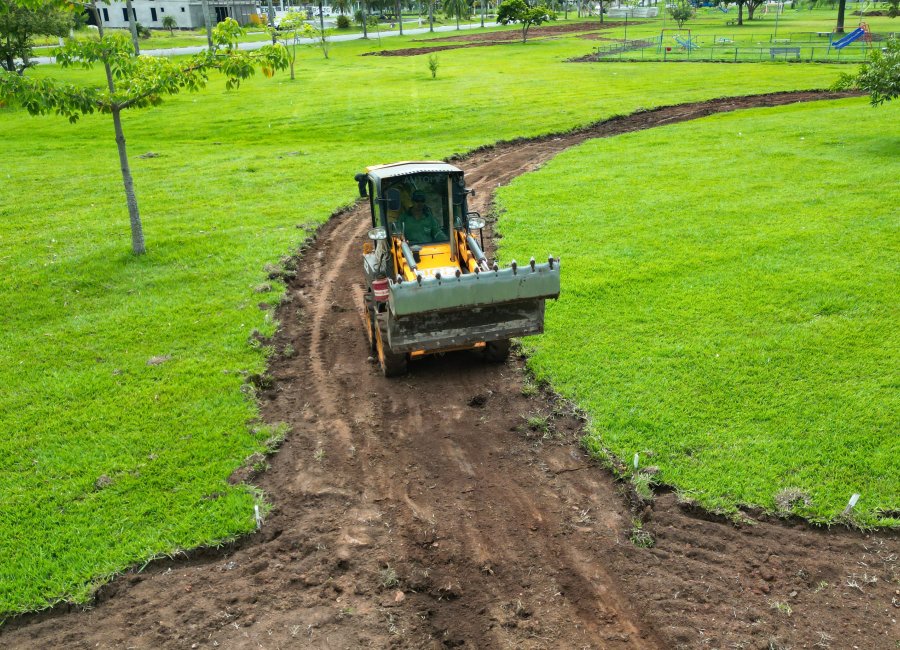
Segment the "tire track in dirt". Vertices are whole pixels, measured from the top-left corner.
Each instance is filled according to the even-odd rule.
[[[269,367],[276,387],[261,396],[265,420],[288,422],[292,431],[268,471],[255,479],[275,503],[261,530],[222,551],[197,551],[188,559],[159,562],[144,571],[128,572],[103,589],[91,611],[67,613],[62,609],[17,620],[0,634],[2,647],[274,648],[299,646],[317,648],[674,648],[798,646],[840,638],[840,647],[890,648],[897,632],[891,596],[898,583],[896,536],[828,533],[764,520],[743,527],[686,511],[667,494],[640,513],[632,512],[614,480],[586,457],[578,442],[583,427],[579,415],[549,395],[523,395],[521,361],[489,366],[465,352],[415,362],[408,377],[386,381],[371,362],[359,312],[361,247],[368,220],[362,207],[332,218],[306,253],[280,312],[276,351],[291,344],[297,356],[274,356]],[[557,153],[584,140],[686,120],[721,111],[847,95],[807,92],[727,99],[658,109],[616,118],[569,133],[487,147],[459,162],[477,193],[475,207],[487,212],[493,188],[540,166]],[[658,542],[654,548],[636,548],[629,540],[633,518],[640,518]],[[841,588],[862,564],[875,580],[859,591]],[[800,615],[790,618],[770,604],[789,601]],[[547,431],[528,428],[526,418],[533,415],[546,419]]]

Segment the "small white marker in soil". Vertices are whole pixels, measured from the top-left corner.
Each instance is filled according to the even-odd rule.
[[[257,530],[261,529],[262,521],[258,504],[254,504],[254,511]]]
[[[850,498],[848,504],[844,510],[844,514],[847,514],[854,508],[860,497],[860,494],[854,493]]]
[[[635,453],[633,461],[634,469],[637,470],[639,465],[639,453]]]

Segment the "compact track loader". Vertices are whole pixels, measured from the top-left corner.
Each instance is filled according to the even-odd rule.
[[[500,361],[508,356],[510,339],[543,332],[545,300],[560,296],[560,260],[550,257],[546,263],[512,264],[502,270],[496,262],[489,264],[483,251],[482,229],[486,223],[477,212],[467,211],[467,196],[473,192],[466,188],[462,170],[444,162],[404,162],[370,167],[355,176],[361,196],[369,199],[372,226],[363,249],[363,264],[366,284],[365,319],[368,336],[385,377],[406,373],[408,361],[428,354],[465,349],[480,349],[487,360]]]

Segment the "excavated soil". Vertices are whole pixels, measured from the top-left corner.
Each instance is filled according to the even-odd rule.
[[[447,45],[429,46],[370,52],[362,54],[362,56],[413,56],[446,50],[463,48],[491,46],[521,42],[521,31],[517,30],[505,31],[476,34],[460,34],[440,38],[416,39],[417,42],[440,43],[448,43]],[[528,39],[550,38],[580,32],[589,32],[593,30],[610,30],[625,24],[622,22],[589,22],[583,23],[529,28]],[[589,37],[589,34],[583,34],[582,37]]]
[[[385,380],[371,361],[361,322],[360,251],[369,220],[358,208],[333,217],[302,256],[297,277],[289,282],[291,302],[281,307],[277,349],[293,346],[296,356],[274,358],[270,368],[275,387],[261,397],[265,419],[290,423],[291,431],[268,471],[254,479],[275,504],[260,531],[225,549],[195,552],[185,559],[160,562],[115,578],[88,611],[61,608],[6,624],[0,645],[12,648],[447,648],[897,648],[900,595],[897,535],[813,529],[802,523],[750,518],[738,524],[695,511],[666,493],[647,506],[634,500],[578,444],[583,421],[568,407],[548,394],[522,395],[525,376],[521,359],[490,366],[469,352],[417,361],[406,378]],[[485,148],[460,161],[478,195],[476,208],[488,212],[493,190],[579,142],[741,108],[819,99],[838,95],[810,92],[718,100],[636,113],[567,134]],[[648,549],[632,543],[635,520],[656,542]]]
[[[531,27],[528,32],[528,38],[541,38],[585,32],[614,29],[624,25],[624,22],[603,22],[595,21],[570,24]],[[473,42],[487,41],[492,42],[511,42],[521,41],[521,29],[486,33],[466,34],[462,33],[426,40],[430,41]],[[632,26],[640,23],[630,22]]]

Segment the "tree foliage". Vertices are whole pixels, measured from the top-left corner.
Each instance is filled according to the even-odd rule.
[[[164,17],[162,21],[162,27],[170,31],[170,36],[174,36],[174,31],[177,27],[177,20],[173,16],[169,15]]]
[[[141,108],[161,104],[164,96],[177,94],[182,90],[195,91],[205,87],[210,70],[220,70],[226,77],[226,85],[230,90],[239,87],[241,81],[253,75],[257,67],[268,76],[287,67],[287,51],[281,46],[267,46],[251,53],[236,49],[237,23],[232,19],[227,19],[214,30],[215,49],[211,52],[204,52],[182,61],[159,57],[135,57],[131,39],[121,32],[108,34],[99,39],[70,40],[54,54],[62,67],[93,68],[96,64],[109,65],[115,86],[82,86],[47,78],[40,79],[16,78],[11,75],[0,75],[0,97],[18,102],[33,115],[56,113],[74,123],[82,116],[96,112],[109,113],[114,109]]]
[[[540,25],[546,22],[556,19],[556,13],[543,4],[532,6],[524,0],[504,0],[499,7],[497,17],[497,22],[505,25],[518,22],[522,24],[522,43],[526,42],[528,29],[533,25]]]
[[[669,5],[667,9],[670,15],[676,22],[680,28],[695,15],[695,9],[688,0],[679,0],[673,5]]]
[[[309,38],[315,36],[318,31],[305,22],[305,16],[299,12],[291,11],[281,21],[277,33],[281,36],[287,49],[291,80],[295,80],[295,67],[297,46],[301,38]],[[324,42],[325,57],[327,58],[327,48],[328,44],[323,33],[321,40]]]
[[[892,18],[900,16],[900,0],[887,0],[887,15]]]
[[[177,61],[156,57],[136,57],[131,39],[123,34],[101,34],[99,38],[79,41],[71,40],[55,54],[62,67],[78,67],[90,69],[99,64],[103,66],[106,78],[105,86],[80,85],[49,78],[34,79],[7,72],[0,74],[0,99],[19,104],[33,115],[56,113],[74,123],[82,116],[98,112],[112,116],[132,234],[132,249],[135,254],[145,253],[143,232],[122,130],[121,115],[122,110],[159,105],[165,96],[177,94],[183,90],[196,91],[206,85],[210,71],[217,70],[226,75],[226,88],[235,89],[258,69],[268,76],[288,66],[288,53],[282,45],[268,45],[253,52],[237,50],[237,40],[244,30],[232,19],[228,18],[213,30],[214,48],[187,59]]]
[[[33,36],[40,35],[66,36],[75,24],[74,13],[55,8],[52,3],[46,2],[33,8],[13,2],[5,2],[6,11],[0,12],[0,66],[4,70],[21,74],[32,65],[30,60],[34,44]]]
[[[835,86],[839,89],[858,88],[867,92],[870,96],[870,102],[874,107],[900,97],[900,41],[896,37],[888,40],[884,51],[877,49],[872,52],[867,63],[862,66],[855,75],[843,73]]]
[[[468,17],[471,13],[471,8],[469,4],[469,0],[442,0],[442,7],[444,12],[447,17],[455,17],[457,29],[460,29],[460,19]]]

